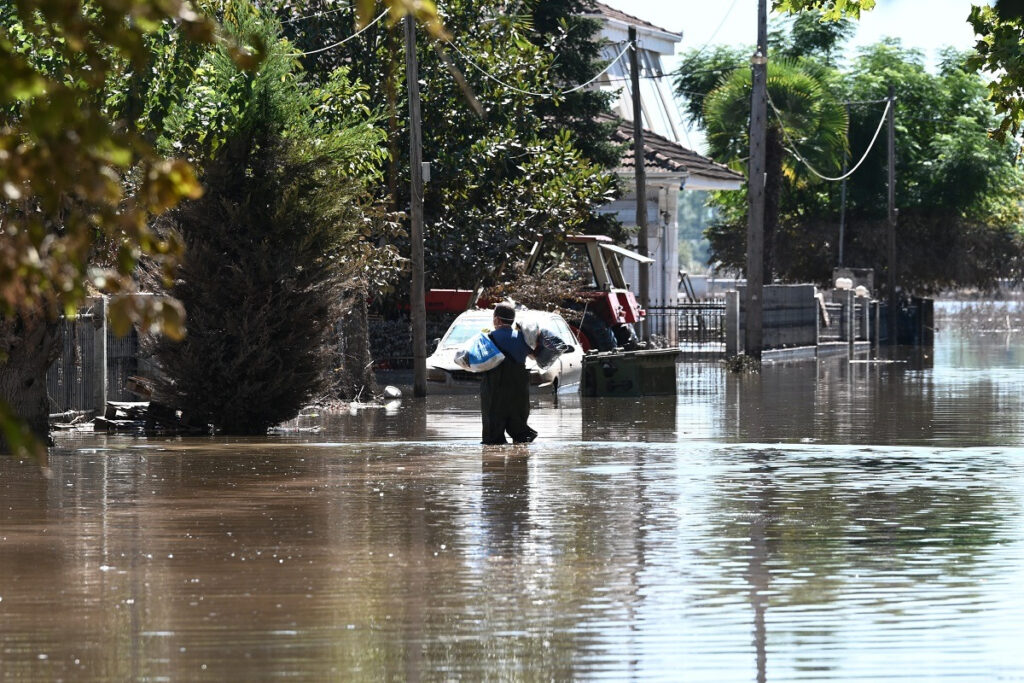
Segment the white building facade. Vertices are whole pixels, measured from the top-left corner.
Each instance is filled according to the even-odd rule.
[[[608,43],[603,56],[610,61],[627,45],[630,26],[635,27],[637,35],[639,71],[639,96],[645,142],[644,165],[646,185],[649,254],[656,262],[650,266],[648,301],[651,306],[674,306],[679,302],[678,229],[677,212],[680,192],[688,190],[739,190],[743,181],[743,176],[680,145],[680,133],[683,129],[680,112],[672,93],[670,78],[662,69],[661,57],[672,55],[683,35],[667,31],[623,12],[595,2],[593,18],[602,21],[602,36]],[[628,188],[623,197],[603,207],[601,213],[613,214],[627,227],[636,227],[635,165],[633,147],[633,97],[627,52],[597,82],[598,87],[616,94],[613,110],[625,123],[616,130],[616,141],[631,143],[618,170],[624,188]],[[631,261],[626,273],[634,291],[638,293],[639,272]]]

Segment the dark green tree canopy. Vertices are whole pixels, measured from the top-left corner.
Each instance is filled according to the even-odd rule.
[[[372,207],[367,207],[363,164],[381,154],[382,131],[356,106],[364,90],[348,80],[344,70],[335,70],[320,89],[305,81],[292,56],[292,45],[278,39],[279,23],[242,0],[231,3],[223,25],[241,37],[257,36],[267,49],[257,71],[240,72],[220,49],[204,55],[177,103],[168,110],[162,143],[181,147],[201,171],[206,195],[173,211],[170,222],[182,236],[186,247],[180,272],[171,291],[189,310],[189,335],[182,341],[160,340],[155,352],[166,380],[160,387],[161,399],[200,422],[230,433],[263,433],[325,393],[335,355],[329,343],[347,297],[373,291],[375,279],[396,271],[397,258],[392,247],[377,244],[390,236],[373,231]]]
[[[420,34],[417,48],[420,70],[424,159],[431,162],[431,179],[425,190],[427,286],[470,287],[489,282],[526,253],[535,239],[588,230],[598,222],[594,209],[609,199],[613,190],[612,167],[618,162],[618,149],[609,143],[608,129],[615,124],[597,123],[597,116],[608,111],[608,95],[583,90],[557,96],[560,88],[589,80],[603,65],[598,59],[597,24],[578,15],[584,3],[575,1],[508,3],[497,0],[474,2],[459,0],[444,4],[440,9],[451,42],[435,42]],[[381,114],[388,132],[388,161],[381,190],[399,211],[408,206],[408,142],[404,52],[401,28],[380,22],[355,39],[328,51],[320,49],[351,34],[353,17],[343,9],[301,20],[282,5],[285,29],[300,52],[312,79],[316,79],[340,65],[352,65],[352,74],[370,85],[369,107]],[[531,93],[556,93],[555,97],[539,97]]]
[[[1018,148],[987,135],[1000,119],[988,100],[985,82],[969,70],[971,55],[947,49],[935,74],[926,70],[921,52],[905,48],[897,41],[886,41],[865,49],[841,72],[818,56],[803,57],[803,63],[816,63],[830,92],[849,104],[849,165],[861,159],[879,128],[890,82],[896,89],[896,194],[899,211],[898,245],[901,268],[897,278],[904,288],[924,292],[951,286],[987,286],[1000,277],[1019,277],[1021,258],[1020,212],[1021,172],[1014,160]],[[819,133],[805,136],[799,132],[799,117],[768,113],[778,130],[787,130],[785,182],[780,190],[778,231],[774,241],[777,274],[786,280],[827,283],[838,260],[839,184],[818,181],[793,152],[798,152],[825,176],[842,176],[842,157],[814,157],[815,145],[829,139]],[[884,282],[886,258],[884,231],[887,204],[885,130],[848,183],[844,265],[875,268],[878,281]],[[735,60],[736,71],[702,98],[700,79],[681,72],[677,81],[689,85],[680,95],[690,97],[690,109],[702,102],[712,155],[721,161],[743,160],[749,114],[725,117],[726,107],[749,113],[749,90],[727,97],[717,89],[732,79],[750,81],[745,58]],[[714,258],[738,270],[745,264],[746,201],[743,197],[721,193],[713,200],[722,219],[708,230]],[[715,107],[715,119],[734,121],[720,130],[709,124],[709,106]],[[788,48],[783,42],[769,60],[769,69]],[[770,88],[774,102],[781,112],[786,111]],[[710,66],[722,70],[722,64],[708,60]]]
[[[972,72],[986,74],[988,98],[994,106],[999,119],[991,134],[1001,141],[1008,135],[1017,136],[1024,121],[1024,52],[1019,48],[1024,42],[1024,8],[1018,0],[997,0],[992,4],[982,3],[973,4],[967,20],[978,37],[975,47],[975,54],[968,59],[967,66]],[[773,0],[772,6],[777,10],[792,13],[809,10],[820,11],[824,20],[831,21],[847,18],[858,19],[862,10],[867,11],[874,8],[877,0]]]

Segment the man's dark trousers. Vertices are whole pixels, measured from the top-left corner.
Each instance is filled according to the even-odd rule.
[[[538,433],[527,425],[530,412],[529,393],[529,372],[524,365],[516,362],[510,358],[506,358],[500,365],[482,374],[481,409],[483,425],[482,440],[484,444],[506,444],[505,435],[506,431],[516,444],[534,441]]]

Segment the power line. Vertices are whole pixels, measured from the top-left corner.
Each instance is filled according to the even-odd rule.
[[[500,79],[479,65],[453,42],[447,43],[471,66],[489,79],[517,93],[544,98],[550,98],[571,93],[582,89],[596,81],[608,71],[632,47],[628,43],[611,62],[597,74],[586,82],[567,88],[547,93],[530,91],[519,88]]]
[[[738,0],[733,0],[731,4],[720,22],[711,35],[692,57],[688,57],[694,59],[699,57],[715,38],[732,12],[736,5]]]
[[[357,37],[377,23],[387,15],[389,10],[385,9],[382,13],[357,32],[333,44],[317,49],[306,52],[293,53],[289,56],[307,56],[333,49],[342,45]]]
[[[710,95],[710,91],[708,92],[703,92],[681,89],[679,89],[674,92],[685,94],[692,98],[696,99],[705,98]]]
[[[838,177],[832,177],[826,176],[819,172],[804,158],[797,151],[796,146],[785,127],[780,113],[772,100],[770,93],[767,93],[767,100],[778,121],[785,138],[791,147],[789,151],[800,161],[816,176],[827,181],[841,181],[851,176],[867,158],[875,143],[885,122],[891,103],[886,99],[886,106],[874,135],[867,149],[862,157],[853,168],[843,175]]]
[[[714,73],[730,73],[742,67],[742,66],[732,67],[716,69],[704,69],[687,71],[687,74]],[[640,78],[655,79],[668,78],[677,75],[677,72],[663,72],[655,74],[641,75]],[[608,79],[611,81],[627,81],[630,77],[619,76]]]
[[[331,14],[344,11],[351,9],[351,5],[344,5],[346,6],[330,10],[321,11],[306,15],[288,19],[281,22],[283,24],[287,24],[312,18],[319,18]]]

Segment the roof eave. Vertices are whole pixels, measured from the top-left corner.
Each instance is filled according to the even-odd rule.
[[[647,26],[634,24],[598,13],[590,13],[582,15],[586,18],[597,20],[602,22],[609,26],[613,26],[626,31],[631,27],[636,27],[638,34],[645,35],[676,43],[680,42],[683,37],[683,33],[676,33],[662,29],[657,29]]]
[[[742,189],[743,181],[739,180],[717,178],[696,174],[691,174],[685,180],[681,189],[692,190],[736,191]]]

